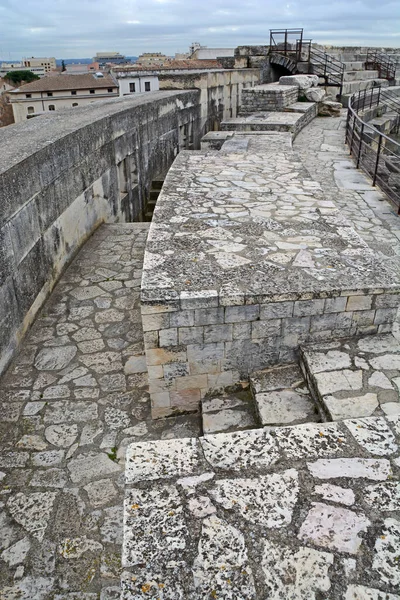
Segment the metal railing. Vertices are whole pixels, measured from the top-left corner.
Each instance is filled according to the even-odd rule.
[[[272,49],[280,54],[289,55],[297,61],[300,60],[300,55],[297,55],[297,49],[299,48],[301,53],[303,37],[303,31],[302,27],[297,29],[282,29],[270,30],[270,53]],[[296,57],[293,57],[294,53],[296,53]]]
[[[376,50],[368,50],[365,65],[366,70],[377,70],[380,78],[391,80],[395,79],[396,71],[396,64],[390,57],[385,54],[381,53]]]
[[[302,46],[303,53],[308,54],[307,60],[312,67],[312,73],[324,78],[326,86],[336,86],[340,88],[339,92],[339,96],[342,95],[345,67],[343,63],[337,59],[312,45],[311,40],[304,40]]]
[[[397,112],[400,120],[400,99],[393,96],[386,90],[379,87],[365,90],[352,95],[349,101],[346,128],[346,143],[349,147],[350,153],[356,162],[356,166],[368,174],[372,179],[372,185],[380,187],[394,204],[400,215],[400,144],[387,135],[382,133],[372,125],[363,120],[364,114],[367,110],[371,111],[375,107],[385,110],[389,107]]]
[[[270,53],[282,54],[296,62],[308,62],[309,66],[308,71],[325,79],[325,86],[339,86],[339,95],[342,94],[344,75],[344,64],[330,55],[312,45],[312,39],[304,39],[303,34],[303,29],[284,29],[280,30],[270,30]]]

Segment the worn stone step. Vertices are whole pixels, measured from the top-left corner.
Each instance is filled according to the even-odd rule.
[[[246,132],[263,131],[290,132],[293,139],[317,114],[317,103],[307,103],[296,102],[289,105],[282,110],[282,112],[277,111],[267,112],[256,112],[249,114],[241,114],[237,117],[222,121],[221,128],[224,131],[235,131]]]
[[[260,427],[260,423],[257,417],[255,403],[248,385],[244,385],[232,392],[227,391],[221,394],[203,398],[201,404],[203,434],[209,434],[224,432],[235,431]]]
[[[250,383],[260,421],[265,426],[271,426],[290,425],[311,422],[317,422],[321,420],[317,406],[313,400],[305,382],[301,369],[296,363],[264,370],[255,373],[250,376]]]
[[[400,342],[391,334],[383,334],[335,341],[323,344],[308,345],[301,347],[301,364],[310,390],[315,401],[319,404],[327,419],[335,421],[350,418],[400,414]],[[398,309],[387,307],[388,311]]]

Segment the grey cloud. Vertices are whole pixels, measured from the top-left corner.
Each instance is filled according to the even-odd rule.
[[[400,3],[389,0],[355,0],[339,1],[305,0],[299,1],[251,0],[202,0],[121,0],[115,4],[101,0],[26,0],[22,3],[15,0],[0,0],[0,21],[2,25],[2,37],[0,41],[0,57],[16,59],[31,55],[54,55],[58,57],[72,57],[93,56],[96,51],[115,50],[131,55],[147,51],[161,51],[172,55],[178,50],[186,50],[190,43],[196,40],[205,45],[217,47],[262,43],[268,43],[270,27],[304,27],[306,37],[322,43],[388,46],[398,46],[400,38]]]

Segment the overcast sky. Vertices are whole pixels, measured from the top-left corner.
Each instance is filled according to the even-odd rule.
[[[233,47],[246,44],[261,44],[269,42],[269,29],[279,27],[303,27],[305,37],[320,43],[347,45],[400,46],[400,0],[301,0],[297,1],[257,0],[118,0],[114,3],[106,0],[0,0],[0,60],[17,59],[27,56],[55,56],[59,58],[91,57],[98,51],[119,51],[124,54],[135,55],[148,51],[160,51],[172,56],[177,51],[186,51],[191,42],[197,41],[210,47]]]

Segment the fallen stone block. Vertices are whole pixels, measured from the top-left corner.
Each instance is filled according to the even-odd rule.
[[[314,75],[294,75],[290,76],[282,76],[279,80],[279,85],[288,85],[297,86],[300,90],[304,91],[317,86],[319,80],[318,76]]]
[[[325,90],[321,88],[314,87],[310,89],[309,89],[304,92],[305,97],[308,101],[315,102],[320,102],[325,98],[326,94]]]
[[[326,101],[321,102],[318,109],[318,115],[321,116],[340,116],[340,111],[343,107],[344,106],[340,103],[326,100]]]

